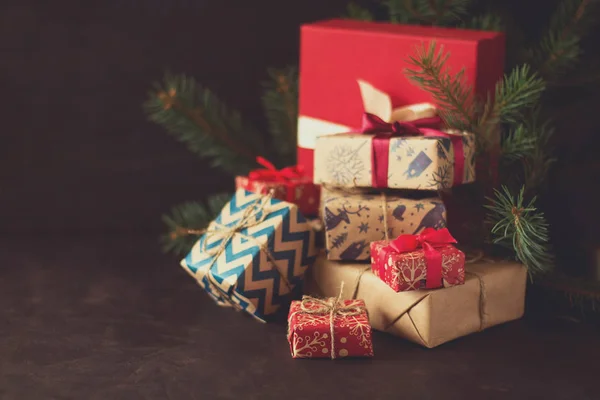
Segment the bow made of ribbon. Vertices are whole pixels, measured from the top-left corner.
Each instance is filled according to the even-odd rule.
[[[426,288],[429,289],[440,287],[442,283],[442,256],[439,248],[457,242],[452,236],[447,228],[436,230],[432,228],[426,228],[421,234],[415,235],[405,234],[398,237],[382,249],[385,253],[384,259],[388,258],[389,253],[393,252],[400,253],[405,253],[423,249],[427,268],[426,281]]]
[[[336,359],[335,342],[335,317],[338,316],[342,317],[355,316],[365,312],[366,310],[364,306],[352,305],[344,305],[341,300],[343,291],[344,282],[342,281],[338,297],[322,299],[305,295],[302,299],[298,313],[313,315],[329,315],[330,334],[331,342],[331,350],[330,354],[332,359]]]
[[[304,177],[302,166],[291,166],[279,170],[269,161],[262,157],[257,157],[256,162],[265,168],[251,171],[248,176],[251,179],[259,179],[265,181],[286,183],[292,180],[296,180]]]
[[[207,276],[209,283],[215,292],[219,294],[219,299],[225,303],[235,308],[240,309],[241,307],[220,291],[219,286],[211,272],[212,267],[231,241],[236,235],[248,240],[253,241],[267,257],[271,264],[271,268],[278,272],[281,278],[291,292],[292,290],[291,285],[283,274],[276,268],[276,261],[273,255],[269,249],[267,243],[260,243],[255,237],[242,233],[242,230],[254,227],[264,222],[269,213],[267,206],[272,198],[273,194],[271,191],[268,195],[261,196],[246,208],[240,219],[233,226],[228,226],[217,223],[213,221],[211,228],[199,232],[206,234],[202,246],[201,251],[212,258],[211,262],[206,268],[196,270],[196,280],[201,281],[203,275]],[[206,249],[210,238],[221,239],[221,242],[218,247],[211,249]]]
[[[277,183],[286,187],[285,200],[289,202],[294,202],[295,198],[294,187],[293,181],[305,178],[303,166],[291,166],[279,170],[269,161],[262,157],[257,157],[255,161],[265,169],[252,170],[248,175],[249,180],[259,181],[273,183]]]
[[[439,129],[443,122],[441,118],[437,116],[409,121],[397,121],[390,123],[386,122],[374,114],[364,113],[362,120],[362,125],[360,132],[364,134],[375,134],[372,144],[371,170],[373,186],[376,188],[382,188],[387,187],[387,183],[389,167],[389,160],[390,138],[402,136],[417,136],[449,138],[452,142],[454,150],[455,159],[454,168],[454,185],[462,183],[464,171],[464,151],[462,139],[462,135],[445,132]]]

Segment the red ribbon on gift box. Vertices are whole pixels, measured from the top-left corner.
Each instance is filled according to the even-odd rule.
[[[256,162],[266,168],[251,171],[248,175],[248,179],[276,183],[280,183],[286,186],[286,201],[293,202],[294,198],[293,186],[292,181],[300,179],[304,177],[304,170],[303,166],[291,166],[279,170],[269,161],[260,156],[256,158]]]
[[[386,255],[383,259],[387,259],[388,252],[406,253],[414,251],[419,249],[423,249],[427,268],[426,281],[426,289],[439,288],[442,283],[442,257],[441,253],[438,249],[449,244],[458,243],[452,236],[447,228],[436,230],[432,228],[427,228],[420,234],[416,235],[404,234],[392,241],[382,249]]]
[[[368,113],[364,113],[362,121],[361,133],[375,133],[372,144],[372,163],[371,167],[373,188],[383,188],[387,187],[387,180],[389,173],[389,156],[390,138],[404,136],[416,136],[449,138],[452,142],[454,149],[455,160],[454,167],[454,185],[462,183],[464,171],[464,149],[461,135],[452,134],[439,130],[443,120],[438,116],[429,118],[424,118],[407,122],[398,122],[388,123],[375,115]]]

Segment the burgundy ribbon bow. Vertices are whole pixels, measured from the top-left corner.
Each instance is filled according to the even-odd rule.
[[[372,143],[372,166],[371,170],[373,187],[378,188],[383,188],[387,187],[387,181],[389,173],[389,150],[391,137],[406,136],[417,136],[450,138],[453,144],[455,157],[454,174],[454,185],[461,184],[464,172],[464,152],[462,138],[460,135],[453,135],[439,130],[443,120],[438,116],[413,120],[415,121],[387,123],[380,118],[373,114],[368,113],[364,113],[362,121],[361,133],[372,133],[376,134]]]
[[[293,181],[304,177],[304,169],[301,165],[288,167],[278,170],[271,162],[260,156],[256,158],[256,162],[266,169],[259,169],[251,171],[248,175],[249,180],[258,180],[273,183],[279,183],[287,187],[286,194],[286,201],[293,202],[295,195],[293,189]]]
[[[390,252],[405,253],[414,251],[423,248],[425,257],[427,271],[426,278],[426,289],[439,288],[442,284],[442,257],[441,253],[438,249],[452,243],[457,243],[447,228],[436,230],[432,228],[426,228],[421,234],[415,235],[405,234],[398,237],[382,249],[386,254]],[[385,259],[389,258],[386,255]]]

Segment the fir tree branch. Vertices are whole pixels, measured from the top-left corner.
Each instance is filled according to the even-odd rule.
[[[161,237],[164,253],[171,252],[179,256],[187,254],[201,235],[202,230],[206,228],[218,215],[226,203],[231,199],[231,195],[227,194],[218,194],[209,197],[206,203],[192,202],[187,202],[173,207],[169,215],[163,215],[162,220],[167,226],[169,232]]]
[[[398,23],[415,23],[444,26],[451,26],[457,21],[467,12],[467,8],[470,4],[472,0],[385,0],[384,5],[388,8],[390,16],[390,21]]]
[[[507,124],[518,127],[523,119],[525,113],[537,104],[540,100],[541,94],[545,89],[545,83],[536,73],[532,73],[530,68],[527,64],[516,67],[500,81],[496,84],[494,98],[488,95],[487,100],[478,119],[477,124],[473,131],[480,133],[480,140],[483,145],[483,149],[487,149],[492,136],[498,128],[499,123]],[[520,136],[509,137],[508,145],[512,144],[514,140],[522,137]],[[518,133],[524,133],[523,130]]]
[[[284,69],[269,69],[268,72],[270,80],[263,82],[264,93],[262,97],[263,106],[265,110],[269,125],[269,131],[273,139],[273,143],[274,147],[272,153],[277,155],[278,160],[273,160],[280,168],[295,164],[296,154],[296,139],[298,112],[298,72],[296,67],[288,67]]]
[[[527,127],[523,124],[519,124],[516,128],[511,130],[504,139],[502,143],[502,157],[503,161],[510,163],[517,161],[521,161],[526,158],[532,155],[537,140],[528,132]]]
[[[590,23],[593,14],[592,7],[596,5],[593,0],[561,0],[556,10],[552,16],[548,27],[538,48],[528,50],[529,57],[546,80],[553,81],[557,80],[562,74],[576,65],[581,54],[580,43],[581,37],[585,32]]]
[[[412,65],[415,69],[408,69],[404,72],[409,79],[432,95],[439,108],[440,115],[449,127],[462,130],[472,131],[476,124],[475,114],[477,109],[472,87],[464,82],[464,68],[453,75],[444,65],[450,55],[443,52],[443,46],[440,46],[440,50],[436,52],[436,44],[433,40],[427,49],[423,46],[416,48],[416,56],[409,56],[408,63]]]
[[[534,71],[532,74],[530,66],[526,64],[521,66],[516,67],[496,85],[494,101],[494,116],[497,116],[499,122],[513,124],[517,124],[522,121],[524,112],[534,106],[539,102],[541,94],[546,88],[545,83]]]
[[[261,137],[253,130],[242,124],[240,113],[228,109],[212,92],[196,83],[195,79],[182,75],[178,76],[167,74],[163,83],[155,83],[153,91],[149,93],[149,99],[144,103],[144,108],[150,120],[162,126],[179,141],[186,144],[191,151],[203,157],[210,158],[212,166],[219,167],[233,174],[243,174],[249,171],[255,164],[256,155],[264,153]]]
[[[499,32],[503,31],[505,27],[501,17],[494,13],[488,13],[484,14],[478,15],[464,21],[457,26],[464,29],[482,30],[487,31],[495,31]]]
[[[374,17],[372,13],[367,9],[361,6],[354,2],[352,2],[347,5],[346,13],[341,18],[349,19],[367,21],[373,21]]]
[[[530,276],[548,272],[553,266],[553,257],[550,250],[549,241],[548,225],[542,212],[536,209],[535,205],[536,197],[532,198],[528,204],[524,206],[524,197],[525,187],[522,187],[518,195],[514,198],[507,187],[503,186],[502,191],[495,190],[495,199],[487,199],[492,203],[484,206],[489,210],[488,220],[493,226],[491,232],[495,237],[493,243],[512,249],[517,257],[528,269]]]

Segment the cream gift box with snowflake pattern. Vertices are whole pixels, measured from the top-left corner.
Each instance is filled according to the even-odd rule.
[[[353,260],[362,261],[370,259],[370,243],[388,238],[393,238],[402,234],[418,234],[428,227],[438,229],[446,227],[446,210],[441,198],[419,194],[408,197],[408,194],[401,195],[384,192],[374,192],[364,189],[335,189],[324,186],[321,192],[321,213],[324,221],[327,258],[331,260]]]
[[[473,134],[453,131],[444,131],[452,137],[416,136],[389,137],[383,157],[375,151],[375,140],[381,139],[375,134],[348,133],[322,136],[317,137],[314,159],[314,183],[343,187],[382,187],[402,189],[439,190],[462,184],[473,182],[475,178],[475,138]],[[376,178],[383,174],[383,179]]]

